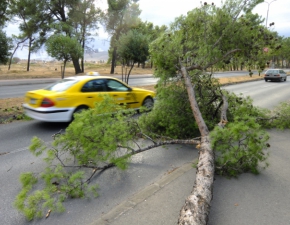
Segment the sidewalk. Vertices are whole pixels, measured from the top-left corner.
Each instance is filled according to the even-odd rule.
[[[188,163],[175,170],[158,181],[145,188],[114,208],[109,212],[105,214],[100,219],[89,225],[132,225],[130,224],[139,225],[164,225],[177,224],[179,212],[184,203],[185,198],[188,196],[192,189],[195,178],[195,170],[192,166],[192,163]]]
[[[238,179],[227,179],[223,177],[217,176],[215,178],[213,198],[209,218],[209,225],[266,225],[270,224],[281,225],[286,225],[290,224],[290,206],[289,202],[290,196],[290,181],[289,168],[290,154],[288,140],[290,135],[290,131],[269,130],[271,137],[270,144],[271,144],[269,161],[270,165],[266,170],[262,171],[260,175],[246,174],[241,175]],[[191,163],[187,163],[171,173],[137,193],[105,214],[91,225],[172,225],[176,224],[179,216],[179,212],[185,201],[185,198],[190,194],[195,178],[195,169],[191,167]]]

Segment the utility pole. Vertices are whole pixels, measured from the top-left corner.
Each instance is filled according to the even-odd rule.
[[[275,1],[277,0],[274,0],[270,2],[270,3],[265,1],[264,2],[268,4],[267,14],[266,21],[266,28],[267,26],[268,18],[269,8],[271,3]]]
[[[266,27],[267,29],[268,18],[269,8],[271,3],[277,0],[274,0],[270,2],[263,1],[268,4],[267,14],[266,21]],[[274,56],[273,55],[272,62],[272,66],[270,67],[275,68]]]

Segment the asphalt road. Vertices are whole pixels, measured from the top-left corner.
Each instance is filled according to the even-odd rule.
[[[260,80],[260,81],[251,82],[247,82],[239,84],[234,85],[224,86],[223,88],[231,92],[233,92],[239,95],[248,96],[255,100],[254,101],[255,105],[260,107],[272,109],[273,107],[277,105],[281,102],[290,100],[290,79],[285,82],[265,82],[264,80]]]
[[[45,123],[37,121],[27,121],[0,125],[0,179],[1,183],[0,196],[0,223],[6,225],[17,225],[46,224],[51,225],[60,224],[64,225],[87,224],[91,223],[112,208],[137,191],[159,179],[165,174],[169,173],[184,164],[194,159],[197,155],[197,151],[192,149],[192,147],[183,145],[181,149],[176,149],[176,147],[160,148],[143,153],[135,157],[127,171],[120,171],[116,169],[110,169],[94,180],[100,185],[100,197],[93,199],[82,199],[70,200],[65,204],[67,211],[62,214],[53,214],[47,219],[35,220],[28,223],[23,216],[13,208],[12,203],[16,195],[20,189],[20,184],[18,181],[19,174],[26,171],[39,172],[44,168],[43,161],[34,157],[28,152],[28,148],[31,138],[36,135],[41,138],[46,142],[52,141],[51,135],[67,127],[68,123]],[[252,96],[254,100],[254,104],[264,107],[272,107],[282,101],[288,100],[290,95],[290,81],[284,82],[271,82],[257,81],[252,82],[224,87],[224,88],[237,93]],[[219,204],[222,204],[223,198],[233,198],[234,203],[235,197],[229,190],[230,196],[227,196],[226,187],[223,191],[223,185],[227,185],[227,181],[221,178],[218,184],[215,184],[215,194],[212,218],[221,221],[225,221],[222,215],[227,212],[219,213]],[[276,131],[272,131],[274,137],[284,142],[280,145],[281,148],[277,154],[282,154],[278,159],[283,161],[283,153],[287,151],[290,143],[288,138],[282,139]],[[280,191],[285,197],[282,205],[289,198],[288,191],[284,191],[290,184],[290,180],[282,180]],[[270,172],[280,174],[282,169],[283,174],[287,174],[287,168],[279,168],[279,161],[276,161],[277,155],[273,160],[275,171]],[[247,190],[257,189],[257,194],[260,188],[258,184],[254,185],[254,177],[251,184],[245,184],[245,191],[240,193],[239,196],[243,196]],[[271,204],[275,197],[278,197],[278,193],[272,195],[267,204]],[[259,193],[259,196],[267,198],[267,193]],[[282,178],[278,177],[272,182],[280,182]],[[229,207],[233,207],[233,205],[226,205],[225,208]],[[252,199],[253,205],[256,201]],[[272,209],[269,205],[268,209]],[[268,213],[265,209],[264,213]]]
[[[28,171],[38,173],[42,171],[44,167],[44,163],[38,158],[33,157],[28,151],[28,146],[32,136],[37,135],[47,142],[51,141],[51,135],[56,132],[61,128],[65,128],[65,124],[58,125],[54,124],[47,124],[36,121],[31,121],[27,122],[18,122],[4,125],[0,125],[0,148],[2,153],[5,152],[8,154],[0,155],[0,173],[1,187],[0,210],[0,218],[1,224],[8,225],[17,225],[46,224],[53,225],[57,224],[66,225],[89,224],[98,219],[104,213],[108,211],[130,196],[144,187],[161,178],[164,174],[169,173],[189,161],[197,157],[197,151],[193,151],[192,146],[176,146],[167,149],[162,147],[134,156],[129,168],[127,171],[121,171],[114,168],[107,170],[95,178],[93,181],[99,184],[99,192],[100,196],[98,198],[70,200],[65,204],[66,212],[62,214],[53,214],[47,219],[35,220],[30,223],[26,221],[24,217],[12,207],[12,203],[20,188],[18,180],[20,173]]]
[[[44,79],[33,79],[29,80],[25,79],[19,80],[0,80],[0,99],[16,97],[20,97],[24,96],[27,91],[39,89],[43,88],[49,84],[53,83],[54,82],[59,79],[51,78],[48,78]],[[151,74],[146,74],[148,75],[131,75],[129,81],[129,85],[132,86],[148,85],[152,85],[157,83],[157,79],[152,76]],[[228,71],[224,72],[215,72],[214,77],[218,78],[223,77],[243,76],[248,75],[248,71]],[[114,75],[115,78],[121,79],[121,75]],[[257,71],[253,71],[255,75],[256,73],[257,75]],[[284,70],[287,71],[289,70]]]

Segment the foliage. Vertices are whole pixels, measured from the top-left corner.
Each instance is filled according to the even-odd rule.
[[[111,74],[113,74],[117,59],[117,47],[118,49],[117,43],[122,33],[126,33],[133,27],[139,24],[141,20],[138,18],[141,12],[138,3],[137,5],[138,0],[107,0],[108,8],[107,12],[103,14],[103,24],[106,30],[111,36],[109,54],[110,54],[111,68]]]
[[[93,0],[61,0],[57,1],[51,0],[46,1],[30,0],[11,0],[10,10],[9,13],[16,18],[21,20],[20,27],[19,27],[22,33],[18,36],[21,41],[28,38],[29,42],[28,46],[32,51],[36,51],[43,46],[51,35],[58,34],[63,34],[72,38],[76,39],[83,49],[83,53],[90,36],[92,36],[91,31],[98,29],[97,25],[100,18],[101,10],[96,7]],[[76,74],[79,73],[84,72],[83,63],[83,55],[81,56],[82,68],[80,67],[79,58],[75,58],[74,55],[72,59]]]
[[[0,64],[6,64],[8,62],[10,54],[9,52],[12,47],[12,42],[11,38],[7,37],[5,31],[4,33],[1,29],[0,32]]]
[[[235,177],[242,173],[249,172],[256,174],[259,174],[259,167],[263,166],[264,168],[269,165],[266,161],[269,154],[265,153],[265,149],[270,145],[267,143],[269,136],[256,121],[255,117],[243,114],[239,116],[235,116],[235,120],[226,124],[225,128],[217,127],[211,132],[211,139],[212,147],[215,152],[215,162],[216,174],[217,174],[229,177]]]
[[[133,65],[135,63],[144,63],[146,60],[148,56],[148,48],[149,48],[148,44],[148,40],[146,36],[140,33],[136,30],[131,30],[127,33],[122,35],[119,40],[117,53],[119,54],[120,58],[126,62],[132,61]]]
[[[125,74],[125,81],[127,84],[129,80],[129,76],[133,68],[135,63],[145,63],[146,60],[149,54],[148,51],[149,48],[148,43],[148,38],[144,35],[140,33],[136,30],[131,30],[127,33],[122,35],[121,36],[118,42],[118,47],[117,52],[120,58],[123,62],[123,66],[127,65],[131,67],[130,68],[127,74]]]
[[[8,20],[9,19],[7,15],[7,10],[9,3],[9,1],[7,0],[2,0],[0,6],[0,27],[5,25],[5,24]]]
[[[167,136],[173,138],[185,139],[198,136],[200,135],[198,128],[193,116],[190,106],[188,96],[186,92],[186,87],[182,80],[177,79],[169,81],[163,83],[159,82],[157,89],[158,96],[158,100],[150,114],[145,116],[141,116],[140,121],[144,125],[144,129],[148,129],[148,132],[156,133],[163,136]],[[200,73],[197,71],[193,71],[191,78],[196,85],[196,98],[199,104],[202,113],[210,129],[211,129],[217,124],[220,119],[220,113],[221,103],[218,97],[222,95],[217,79],[213,79],[207,74]],[[209,90],[209,86],[213,87],[213,91]]]
[[[81,47],[77,40],[74,38],[62,35],[53,35],[47,40],[46,45],[47,49],[46,49],[48,54],[52,57],[57,59],[58,60],[62,60],[64,63],[64,70],[63,68],[62,78],[64,77],[64,73],[66,64],[66,62],[74,58],[79,58],[82,56],[83,52]]]
[[[64,134],[57,134],[51,146],[47,146],[43,141],[36,137],[33,138],[30,150],[36,157],[46,153],[44,160],[47,166],[41,174],[24,173],[19,177],[22,185],[22,189],[17,196],[14,203],[15,207],[25,215],[30,220],[36,217],[41,217],[43,213],[49,210],[59,212],[64,210],[63,202],[68,198],[77,198],[92,195],[97,196],[97,184],[89,184],[94,174],[111,166],[116,166],[120,169],[125,169],[130,158],[131,154],[132,138],[136,135],[136,131],[130,120],[131,111],[125,111],[110,98],[104,95],[104,101],[100,103],[96,103],[96,107],[91,110],[87,110],[75,115],[75,119],[69,126]]]
[[[264,51],[264,47],[268,47],[275,51],[275,46],[279,44],[275,38],[275,33],[271,32],[261,25],[262,21],[259,16],[251,14],[249,8],[254,6],[247,3],[255,4],[262,1],[240,1],[227,1],[223,6],[219,7],[207,4],[188,12],[187,16],[181,16],[175,19],[166,33],[152,44],[150,49],[150,53],[157,70],[155,74],[160,77],[167,76],[165,77],[175,76],[180,59],[185,66],[190,70],[195,69],[202,70],[221,69],[225,69],[232,64],[236,67],[243,65],[250,69],[255,65],[264,61],[264,66],[266,62]]]
[[[50,56],[57,59],[58,60],[69,60],[73,57],[78,57],[82,54],[82,50],[80,45],[77,40],[63,35],[54,35],[49,38],[46,44],[47,48],[47,51]]]
[[[279,129],[289,129],[290,127],[290,103],[288,102],[282,102],[274,109],[272,115],[273,119],[271,120],[270,121],[270,125],[272,128],[275,127]]]
[[[286,37],[281,40],[282,44],[281,42],[281,47],[276,54],[276,56],[280,57],[280,58],[283,63],[281,67],[283,68],[284,67],[290,67],[290,53],[289,55],[290,49],[290,37]]]
[[[266,146],[267,135],[264,134],[263,128],[267,126],[264,121],[268,119],[268,112],[253,106],[251,99],[241,97],[221,91],[220,85],[211,77],[213,69],[224,69],[233,62],[248,67],[250,75],[252,65],[259,64],[261,69],[265,64],[265,56],[263,50],[265,46],[273,49],[275,44],[274,34],[261,25],[262,21],[258,16],[251,13],[251,9],[261,1],[229,1],[220,7],[207,4],[188,12],[187,16],[181,16],[175,19],[167,31],[150,45],[150,54],[156,68],[153,74],[159,78],[158,87],[158,103],[150,116],[142,119],[145,125],[158,135],[174,136],[179,135],[194,135],[198,133],[197,125],[193,118],[186,92],[187,88],[180,77],[182,68],[186,70],[194,88],[194,96],[203,119],[209,130],[215,130],[212,135],[213,145],[219,153],[216,159],[218,168],[223,164],[222,173],[228,176],[236,176],[243,172],[257,172],[258,161],[266,161],[267,155],[262,156]],[[215,128],[221,118],[222,106],[225,102],[222,96],[227,96],[228,105],[227,114],[228,125],[232,129],[243,129],[240,135],[217,142],[217,137],[222,137],[221,133],[227,129]],[[234,153],[242,155],[243,163],[234,159]],[[254,140],[249,134],[256,138],[262,135],[263,139],[253,145]],[[234,147],[239,140],[245,138],[239,147]],[[184,100],[178,100],[179,96],[183,96]],[[183,104],[187,106],[184,111]],[[173,88],[170,86],[179,86]]]
[[[150,113],[142,115],[139,117],[140,126],[153,136],[155,134],[168,137],[175,138],[191,138],[200,135],[196,124],[189,106],[189,102],[188,97],[184,91],[184,87],[180,85],[170,84],[161,90],[161,92],[157,91],[158,95],[158,99],[154,105],[154,107]]]
[[[27,67],[27,71],[31,70],[30,69],[30,59],[31,53],[37,51],[37,41],[40,35],[41,38],[41,27],[43,24],[43,18],[37,17],[39,9],[33,0],[11,0],[9,7],[9,14],[15,18],[19,24],[18,28],[20,32],[19,34],[13,36],[14,42],[18,42],[17,43],[11,56],[11,58],[22,43],[22,47],[27,47],[28,53]],[[10,69],[10,64],[9,67]]]

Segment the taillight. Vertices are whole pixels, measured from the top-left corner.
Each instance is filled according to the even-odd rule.
[[[54,106],[54,102],[51,100],[47,98],[44,98],[41,103],[41,107],[50,107]]]

